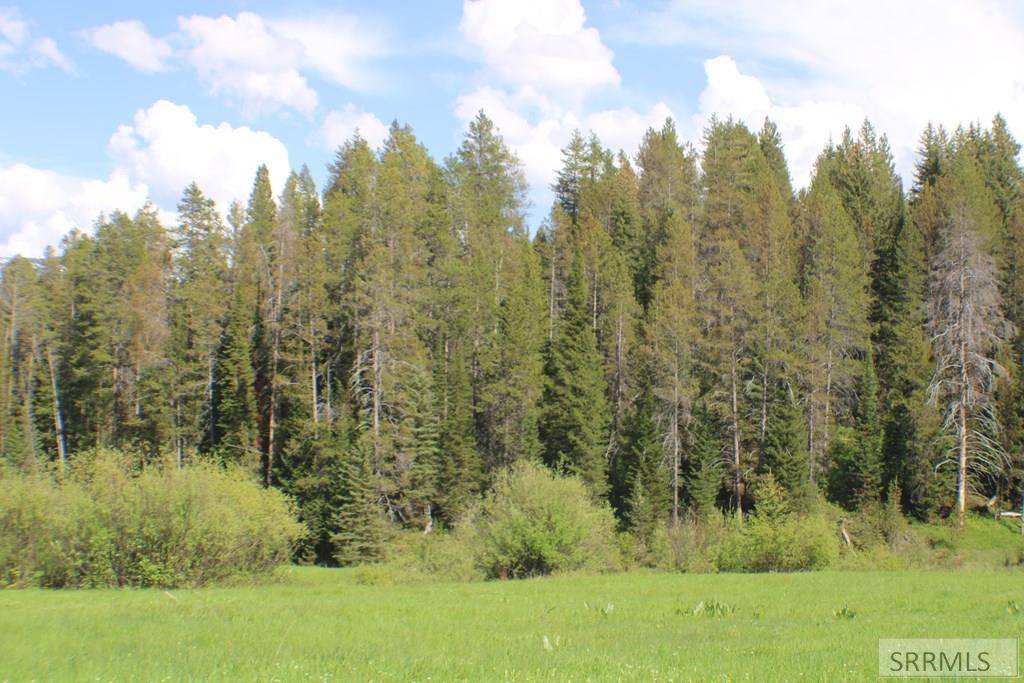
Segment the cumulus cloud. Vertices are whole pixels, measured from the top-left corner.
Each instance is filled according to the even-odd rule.
[[[620,84],[620,76],[613,64],[613,53],[602,41],[596,28],[586,26],[586,15],[579,0],[519,0],[513,3],[502,0],[464,0],[460,29],[466,40],[480,51],[486,65],[495,76],[513,86],[532,86],[542,88],[565,88],[584,91],[599,87]]]
[[[36,68],[52,66],[70,73],[74,73],[74,65],[61,51],[54,40],[48,37],[32,38],[29,24],[21,18],[17,9],[12,7],[0,7],[0,70],[21,74]]]
[[[694,117],[694,131],[703,130],[711,115],[732,116],[742,121],[753,130],[759,129],[765,118],[771,118],[778,126],[784,142],[787,159],[794,182],[799,186],[807,184],[817,157],[830,138],[838,138],[844,127],[856,128],[865,118],[865,111],[861,106],[835,101],[803,101],[790,105],[779,104],[773,101],[763,83],[755,77],[741,73],[735,61],[726,55],[705,61],[706,86],[699,98],[699,111]]]
[[[579,0],[524,0],[516,3],[499,0],[464,0],[460,32],[482,61],[482,76],[488,82],[457,97],[454,108],[457,119],[465,127],[481,109],[497,123],[505,140],[523,162],[526,176],[543,211],[550,196],[547,190],[561,164],[561,151],[576,129],[595,132],[606,146],[633,152],[648,127],[659,126],[672,111],[661,101],[642,112],[629,107],[592,110],[587,105],[587,97],[595,92],[615,90],[622,82],[613,60],[613,51],[603,43],[598,29],[588,26],[585,11]]]
[[[645,112],[630,108],[606,109],[582,113],[564,107],[530,90],[522,90],[512,94],[494,88],[484,87],[456,98],[455,115],[465,127],[481,109],[497,124],[506,142],[522,161],[527,179],[536,192],[546,199],[546,189],[553,181],[561,162],[561,151],[569,141],[574,130],[589,131],[596,133],[604,145],[614,150],[622,149],[630,153],[634,152],[648,128],[661,126],[665,119],[673,115],[671,109],[664,102],[658,102]]]
[[[319,137],[320,144],[329,149],[334,149],[343,144],[357,132],[374,148],[379,148],[388,137],[388,127],[373,113],[363,111],[352,104],[346,104],[342,109],[329,112],[326,116],[320,130]]]
[[[139,20],[121,21],[87,30],[83,34],[97,48],[115,55],[142,71],[151,72],[163,70],[174,64],[190,65],[213,94],[223,96],[240,105],[248,116],[273,112],[283,108],[310,114],[317,107],[319,96],[307,77],[312,73],[350,89],[366,89],[371,85],[368,61],[383,54],[385,41],[378,30],[350,16],[327,14],[289,18],[268,18],[252,12],[240,12],[236,17],[196,15],[178,18],[177,31],[162,38],[154,38]]]
[[[267,164],[275,190],[280,190],[289,171],[288,152],[282,143],[268,133],[222,123],[218,125],[201,124],[188,107],[161,100],[135,114],[131,124],[120,126],[110,139],[108,149],[114,168],[107,179],[80,177],[20,164],[0,166],[0,226],[11,226],[0,239],[0,257],[21,253],[28,256],[39,256],[47,245],[54,245],[72,228],[89,229],[101,213],[108,214],[115,210],[134,212],[150,197],[161,210],[162,220],[173,221],[173,210],[185,186],[195,180],[207,195],[214,199],[222,213],[233,199],[243,200],[249,195],[258,165]]]
[[[899,170],[909,173],[918,136],[929,120],[951,127],[977,120],[987,123],[996,112],[1003,112],[1012,128],[1024,130],[1024,82],[1018,66],[1024,62],[1024,8],[1008,0],[978,0],[969,4],[953,0],[867,0],[857,3],[767,3],[751,0],[723,3],[710,0],[674,0],[614,29],[619,39],[648,44],[675,44],[730,55],[770,96],[770,110],[786,112],[796,120],[786,140],[787,148],[822,148],[830,134],[837,135],[856,109],[890,138]],[[714,84],[709,69],[708,98],[747,101],[752,95],[750,80],[734,79],[729,86],[722,77]]]
[[[274,188],[281,189],[289,171],[288,152],[283,143],[269,133],[245,127],[233,127],[227,123],[217,125],[199,124],[195,115],[187,106],[160,100],[147,109],[137,111],[131,124],[119,126],[108,142],[108,151],[116,166],[132,178],[147,184],[155,201],[162,206],[173,205],[180,196],[181,190],[193,180],[224,209],[232,199],[243,199],[249,194],[256,170],[260,164],[267,164]]]
[[[0,166],[0,187],[5,188],[0,195],[0,224],[13,227],[11,231],[7,231],[0,243],[0,258],[16,255],[40,256],[47,245],[56,245],[71,228],[90,228],[101,213],[109,213],[116,209],[131,211],[138,209],[145,203],[149,191],[144,183],[132,182],[122,171],[114,171],[106,181],[63,174],[22,164]]]
[[[168,68],[167,62],[173,53],[169,40],[152,37],[140,21],[131,20],[129,21],[120,21],[90,29],[84,32],[86,39],[96,48],[114,55],[129,63],[133,67],[144,72],[158,72]]]

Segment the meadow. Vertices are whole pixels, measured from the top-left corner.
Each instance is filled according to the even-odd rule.
[[[567,575],[518,581],[370,584],[361,569],[284,568],[270,584],[166,591],[162,589],[62,591],[32,589],[0,592],[0,681],[871,681],[877,673],[877,639],[887,637],[1024,637],[1024,576],[1018,570],[980,569],[891,571],[830,571],[788,574],[678,574],[643,571],[599,576]]]

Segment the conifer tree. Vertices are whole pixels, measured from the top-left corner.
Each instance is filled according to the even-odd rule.
[[[687,469],[686,482],[687,497],[691,508],[697,515],[706,518],[717,511],[716,504],[723,484],[724,474],[721,440],[719,436],[720,428],[720,419],[702,402],[695,407],[689,432],[690,456]]]
[[[809,467],[809,455],[802,411],[795,393],[791,387],[782,382],[777,382],[772,388],[774,409],[769,416],[760,466],[761,472],[770,472],[778,483],[787,493],[788,498],[795,509],[808,509],[813,493],[807,474]]]
[[[934,262],[929,292],[929,329],[932,335],[936,367],[930,390],[932,399],[941,403],[946,410],[946,427],[956,437],[955,458],[957,477],[955,505],[958,525],[964,526],[968,493],[972,488],[971,477],[998,476],[1005,457],[984,434],[979,422],[991,398],[992,378],[1004,372],[996,361],[996,353],[1009,336],[1013,328],[1004,317],[997,268],[987,248],[992,242],[998,218],[995,206],[982,184],[977,162],[965,154],[955,160],[944,188],[945,221],[941,228],[942,248]]]
[[[180,462],[190,450],[215,442],[216,423],[214,409],[214,371],[227,304],[225,293],[228,271],[226,238],[223,225],[212,200],[206,197],[196,184],[192,183],[186,189],[178,206],[179,222],[174,235],[178,256],[174,265],[174,278],[171,294],[173,380],[174,384],[173,407],[175,426],[175,451]]]
[[[252,347],[251,343],[253,311],[246,305],[242,292],[236,288],[231,307],[228,312],[223,344],[218,358],[216,372],[216,395],[217,447],[228,459],[244,463],[255,471],[259,465],[259,444],[258,421],[255,387],[255,374],[252,362]]]
[[[696,269],[692,230],[682,217],[673,212],[666,216],[665,240],[659,249],[657,279],[648,313],[647,338],[651,347],[649,351],[655,370],[652,378],[659,406],[658,410],[668,457],[672,495],[671,518],[674,524],[680,522],[686,440],[696,386],[693,376],[697,323],[694,296]]]
[[[351,448],[343,450],[339,467],[339,498],[333,512],[331,527],[337,530],[331,537],[334,548],[334,560],[343,565],[349,565],[377,561],[383,558],[385,546],[389,533],[386,519],[378,497],[379,485],[374,471],[372,439],[363,428],[355,438]]]
[[[652,389],[648,384],[636,403],[626,431],[626,437],[629,451],[626,459],[630,464],[628,497],[625,503],[625,517],[634,536],[649,546],[659,523],[663,523],[667,516],[667,512],[672,503],[668,485],[670,473],[666,471],[661,435],[656,419],[657,406]],[[678,524],[678,519],[674,517],[673,522]]]
[[[824,181],[816,181],[805,199],[805,214],[809,223],[808,255],[805,267],[806,341],[809,439],[812,461],[812,478],[823,462],[838,415],[849,414],[857,373],[857,358],[863,355],[869,343],[869,281],[852,222],[834,189]]]
[[[567,285],[567,302],[554,339],[548,346],[545,367],[545,387],[539,426],[545,461],[551,466],[580,477],[597,499],[607,492],[607,470],[606,455],[609,414],[605,393],[601,359],[592,327],[587,284],[581,256],[574,259]]]
[[[456,348],[449,363],[441,365],[445,373],[438,384],[444,388],[438,449],[439,453],[439,464],[437,476],[438,503],[440,516],[451,524],[458,520],[459,516],[466,511],[483,489],[484,479],[483,465],[476,444],[469,378],[462,351]]]

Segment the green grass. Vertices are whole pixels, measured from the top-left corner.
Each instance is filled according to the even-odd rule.
[[[21,681],[320,681],[620,681],[845,681],[874,680],[879,637],[1021,637],[1024,633],[1024,612],[1014,612],[1009,602],[1024,604],[1024,574],[1018,571],[825,572],[782,575],[692,575],[639,572],[605,576],[566,576],[526,581],[452,584],[361,585],[359,571],[295,568],[270,585],[192,590],[0,591],[0,680]]]

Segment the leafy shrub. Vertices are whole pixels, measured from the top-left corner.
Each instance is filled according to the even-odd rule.
[[[820,515],[790,516],[772,523],[755,516],[747,525],[727,536],[720,549],[716,566],[723,571],[756,572],[776,571],[780,572],[824,569],[839,559],[839,543],[835,530],[826,518]]]
[[[759,478],[754,487],[756,510],[745,526],[734,530],[726,536],[719,550],[717,565],[720,570],[745,572],[794,571],[823,569],[839,559],[839,539],[834,526],[824,514],[796,514],[790,512],[785,493],[770,474]]]
[[[240,574],[266,573],[289,559],[293,544],[303,531],[287,498],[277,491],[264,489],[240,470],[228,470],[211,465],[149,467],[139,472],[128,457],[116,451],[102,451],[79,458],[62,482],[48,476],[7,475],[0,479],[0,584],[57,587],[202,585]]]
[[[401,535],[389,546],[391,557],[386,564],[391,569],[407,581],[469,581],[484,578],[475,562],[473,550],[468,544],[467,535],[438,531],[427,534],[416,531]]]
[[[595,505],[587,489],[578,479],[559,477],[540,465],[522,461],[499,475],[493,489],[476,510],[469,514],[458,531],[473,549],[477,565],[487,578],[519,578],[573,570],[607,571],[617,568],[618,563],[613,514],[608,507]]]
[[[652,546],[654,550],[651,556],[652,565],[662,570],[704,573],[715,571],[715,561],[719,546],[728,530],[728,522],[719,512],[715,511],[702,515],[687,515],[676,525],[662,524],[656,529]]]

